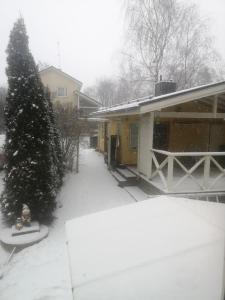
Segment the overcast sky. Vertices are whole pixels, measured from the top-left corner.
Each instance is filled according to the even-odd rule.
[[[60,62],[61,69],[83,82],[84,86],[94,84],[96,79],[100,77],[116,74],[119,60],[119,52],[121,48],[123,39],[123,15],[121,11],[121,6],[122,0],[0,0],[0,85],[4,84],[8,81],[5,75],[6,59],[5,50],[8,43],[9,33],[15,21],[20,14],[24,17],[30,42],[30,48],[35,58],[36,62],[41,61],[58,67]],[[212,19],[212,32],[216,37],[216,46],[221,53],[225,56],[225,0],[192,0],[199,4],[203,16],[208,17]],[[60,52],[60,61],[59,63],[58,52]],[[59,42],[59,51],[56,43]]]

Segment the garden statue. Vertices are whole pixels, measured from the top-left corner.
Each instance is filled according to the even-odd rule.
[[[31,213],[29,207],[25,204],[23,204],[22,215],[21,214],[22,223],[26,226],[30,226],[31,224]]]
[[[17,218],[16,222],[15,227],[17,230],[21,230],[23,228],[23,224],[21,218]]]

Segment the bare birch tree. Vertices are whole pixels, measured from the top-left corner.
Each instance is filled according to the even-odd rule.
[[[164,0],[131,0],[127,2],[127,11],[126,15],[128,22],[128,40],[135,51],[135,59],[140,67],[146,71],[146,75],[152,79],[157,81],[163,63],[164,53],[169,44],[170,38],[173,32],[173,23],[176,13],[176,9],[174,0],[162,1]]]
[[[212,45],[212,40],[208,33],[207,22],[200,18],[197,7],[193,5],[187,5],[181,4],[176,0],[126,0],[127,35],[125,51],[126,55],[124,59],[128,57],[132,64],[139,68],[142,75],[140,80],[149,80],[150,83],[158,80],[160,74],[167,78],[176,80],[179,88],[189,87],[209,80],[211,81],[216,74],[213,64],[220,59]],[[208,76],[205,76],[205,70]]]

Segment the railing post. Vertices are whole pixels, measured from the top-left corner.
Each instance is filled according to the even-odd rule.
[[[150,179],[151,179],[152,173],[152,161],[153,151],[154,150],[150,149],[149,160],[147,172],[147,178]]]
[[[173,177],[174,161],[174,157],[170,155],[168,157],[168,163],[167,178],[167,187],[168,191],[172,191],[173,185]]]
[[[149,178],[150,179],[152,175],[152,165],[153,149],[152,151],[153,145],[154,128],[154,112],[151,112],[149,116],[148,126],[149,133],[148,140],[150,151],[148,154],[149,155],[148,160],[149,160],[147,164],[147,178]]]
[[[206,157],[205,155],[204,168],[204,176],[203,180],[204,184],[204,187],[206,190],[209,186],[210,174],[210,157],[208,154]]]

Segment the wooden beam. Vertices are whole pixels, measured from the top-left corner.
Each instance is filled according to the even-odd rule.
[[[186,119],[190,118],[191,119],[210,119],[214,118],[221,119],[225,119],[225,113],[216,113],[213,111],[212,113],[208,113],[190,112],[160,112],[159,114],[160,118],[173,118]],[[216,110],[218,109],[216,108],[215,108]]]
[[[204,186],[205,190],[207,190],[209,186],[210,174],[210,157],[208,154],[205,158],[204,165],[204,176],[203,174],[204,178],[203,176]]]
[[[168,163],[167,178],[167,187],[168,191],[171,191],[173,188],[173,173],[174,169],[173,171],[174,167],[174,157],[172,156],[168,156]]]
[[[165,97],[159,97],[158,101],[153,101],[148,104],[142,105],[141,104],[140,111],[142,113],[146,113],[148,112],[158,110],[167,107],[175,106],[175,105],[193,101],[212,96],[217,95],[224,93],[225,86],[223,83],[223,85],[205,88],[204,90],[195,90],[191,91],[191,89],[185,93],[180,92],[182,93],[179,94],[179,92],[175,93],[174,95],[172,94],[165,95]]]
[[[218,95],[216,95],[214,96],[213,105],[213,115],[215,119],[217,116],[218,101]]]
[[[157,149],[152,149],[154,152],[168,156],[207,156],[205,155],[214,156],[225,156],[225,152],[171,152],[163,150]]]

